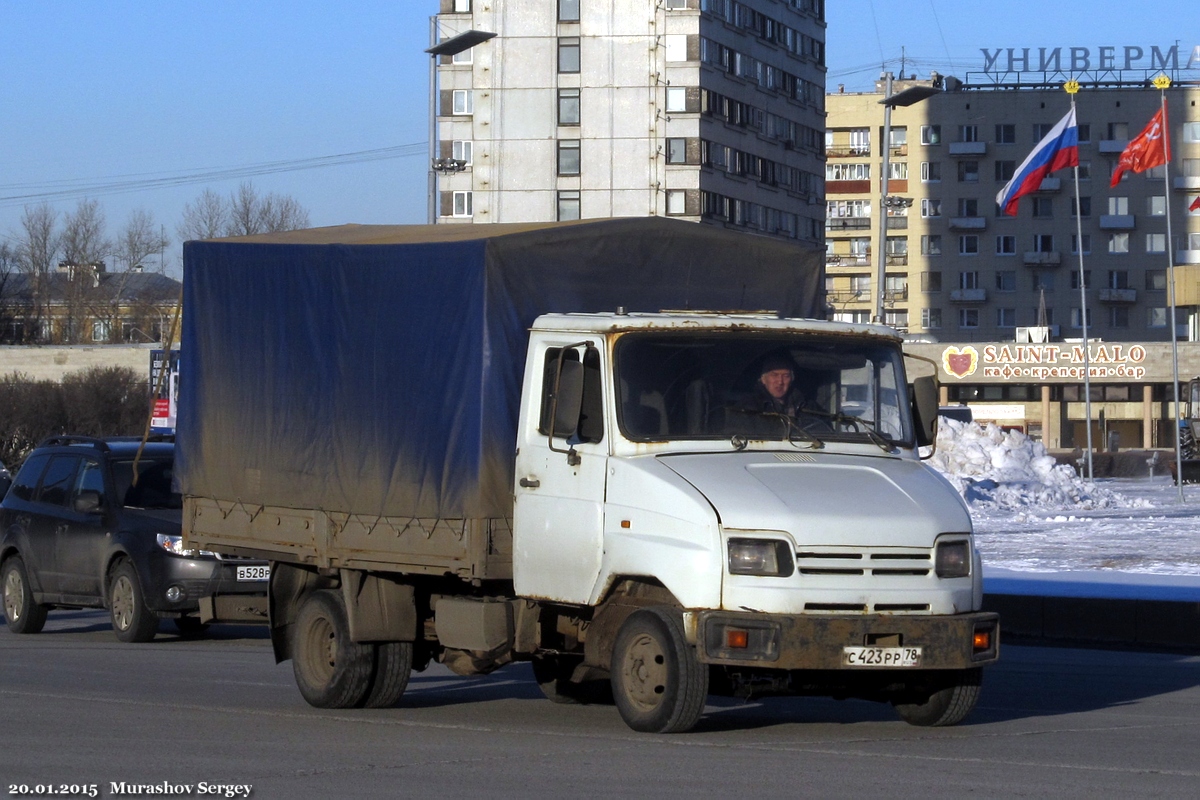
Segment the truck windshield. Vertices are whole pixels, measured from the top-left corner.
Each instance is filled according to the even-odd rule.
[[[715,332],[641,332],[622,335],[615,349],[619,425],[627,438],[637,441],[716,439],[775,440],[818,445],[828,441],[844,441],[911,444],[913,439],[901,350],[891,344],[845,337],[795,334],[755,335]]]

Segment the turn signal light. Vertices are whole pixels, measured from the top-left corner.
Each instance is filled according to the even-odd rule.
[[[973,641],[973,647],[975,651],[982,651],[990,649],[990,630],[978,630],[974,632]]]
[[[726,631],[726,646],[731,649],[746,649],[749,643],[748,641],[749,637],[748,630],[728,628]]]

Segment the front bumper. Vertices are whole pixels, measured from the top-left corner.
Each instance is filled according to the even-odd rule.
[[[237,579],[237,567],[264,565],[268,562],[241,560],[223,560],[212,558],[195,558],[168,555],[164,557],[152,559],[149,568],[151,573],[145,589],[146,604],[157,613],[194,613],[200,610],[200,603],[203,598],[231,595],[266,595],[268,584],[267,580],[241,581]],[[168,600],[168,593],[173,587],[181,593],[177,601]]]
[[[996,662],[999,656],[999,614],[981,612],[953,615],[920,616],[916,615],[780,615],[716,611],[700,612],[697,621],[697,650],[701,661],[710,664],[785,670],[860,670],[869,668],[848,666],[845,662],[845,647],[921,648],[920,670],[958,670],[984,666]],[[744,637],[745,647],[730,647],[730,630],[746,632],[732,637],[740,642]],[[987,647],[979,647],[977,634],[987,633]],[[909,669],[905,667],[882,667],[886,669]]]

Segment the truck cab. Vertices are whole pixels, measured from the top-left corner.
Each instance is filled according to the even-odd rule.
[[[937,401],[927,385],[918,389],[927,403],[915,403],[898,337],[890,328],[738,314],[611,314],[543,315],[531,328],[515,463],[513,537],[514,593],[588,622],[557,649],[583,654],[556,666],[563,681],[608,672],[621,713],[632,726],[665,731],[691,715],[686,684],[713,675],[735,693],[826,690],[891,700],[909,722],[950,725],[968,714],[978,695],[981,667],[998,658],[998,620],[981,612],[982,583],[969,512],[953,487],[919,459],[918,447],[931,441]],[[791,373],[785,389],[768,387],[768,373]],[[672,669],[647,672],[645,664],[660,660]]]

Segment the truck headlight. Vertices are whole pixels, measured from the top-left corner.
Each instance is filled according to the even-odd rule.
[[[791,549],[787,542],[779,540],[732,538],[728,540],[728,569],[731,574],[788,577],[794,573],[794,559],[791,554]]]
[[[936,546],[935,569],[938,578],[958,578],[970,576],[971,556],[970,540],[940,541]]]

